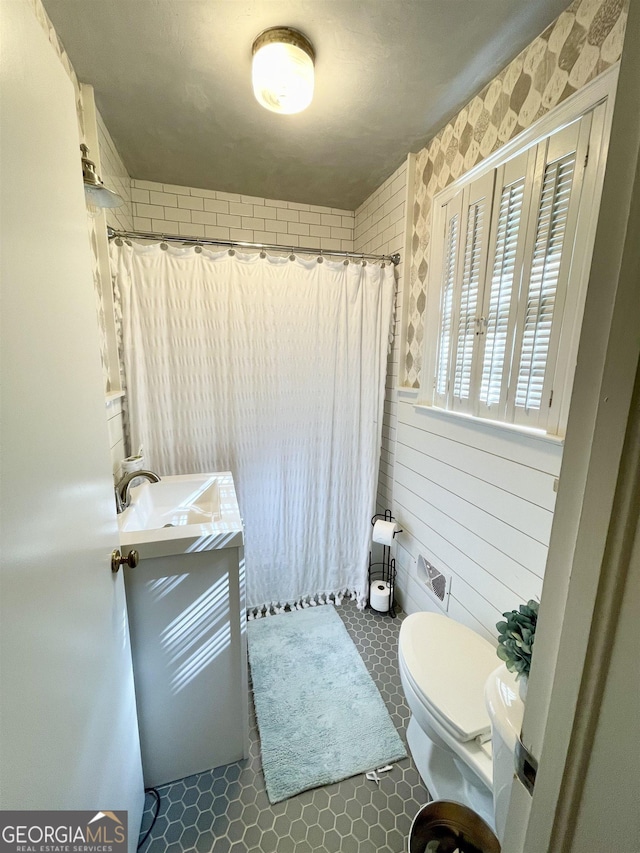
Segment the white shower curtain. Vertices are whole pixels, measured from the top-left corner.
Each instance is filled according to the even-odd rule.
[[[161,474],[232,471],[244,520],[248,605],[253,609],[313,603],[350,592],[362,606],[366,599],[366,573],[380,449],[387,348],[394,288],[392,265],[283,257],[136,244],[112,245],[112,259],[122,302],[124,351],[132,448],[142,445],[149,465]]]

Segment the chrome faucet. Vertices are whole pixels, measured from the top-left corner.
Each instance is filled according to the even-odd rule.
[[[114,486],[115,501],[117,514],[119,514],[123,512],[125,508],[121,498],[120,493],[117,487],[118,486]]]
[[[148,470],[138,470],[129,472],[123,476],[116,488],[116,493],[119,495],[122,508],[121,511],[128,507],[130,502],[130,483],[136,478],[140,477],[148,479],[152,483],[158,483],[162,478],[157,474]]]

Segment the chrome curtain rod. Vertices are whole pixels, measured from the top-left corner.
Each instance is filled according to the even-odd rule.
[[[241,248],[282,251],[315,255],[354,258],[360,260],[370,260],[390,262],[396,265],[400,262],[400,253],[387,255],[297,247],[285,245],[256,243],[240,241],[230,241],[183,236],[169,235],[149,232],[127,231],[116,231],[111,227],[107,227],[108,239],[122,238],[141,239],[168,242],[178,242],[184,245],[214,245],[235,248]]]

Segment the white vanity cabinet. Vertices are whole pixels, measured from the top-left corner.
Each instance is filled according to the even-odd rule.
[[[248,689],[246,640],[243,529],[230,472],[206,475],[163,478],[159,484],[144,484],[133,490],[131,508],[121,515],[121,547],[124,553],[135,547],[140,557],[137,567],[124,569],[145,787],[156,786],[248,757]],[[162,523],[170,526],[130,530],[131,525]],[[194,523],[202,512],[212,515],[202,523]],[[217,502],[211,506],[211,494]]]

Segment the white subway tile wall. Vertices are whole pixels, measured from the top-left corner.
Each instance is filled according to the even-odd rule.
[[[134,230],[172,235],[230,241],[242,241],[326,250],[353,251],[355,216],[353,211],[304,204],[133,179],[131,183],[131,200]]]
[[[392,332],[393,336],[387,363],[388,368],[385,395],[381,455],[376,504],[376,512],[382,512],[392,507],[396,432],[396,391],[398,383],[400,355],[400,329],[404,283],[405,257],[405,237],[407,230],[407,213],[406,208],[408,167],[406,161],[375,191],[362,203],[355,213],[354,251],[366,253],[387,254],[401,253],[401,261],[396,267],[396,297]]]
[[[122,461],[126,456],[123,432],[122,428],[123,414],[123,398],[117,398],[106,403],[106,414],[108,427],[109,441],[112,469],[115,483],[122,477]]]

